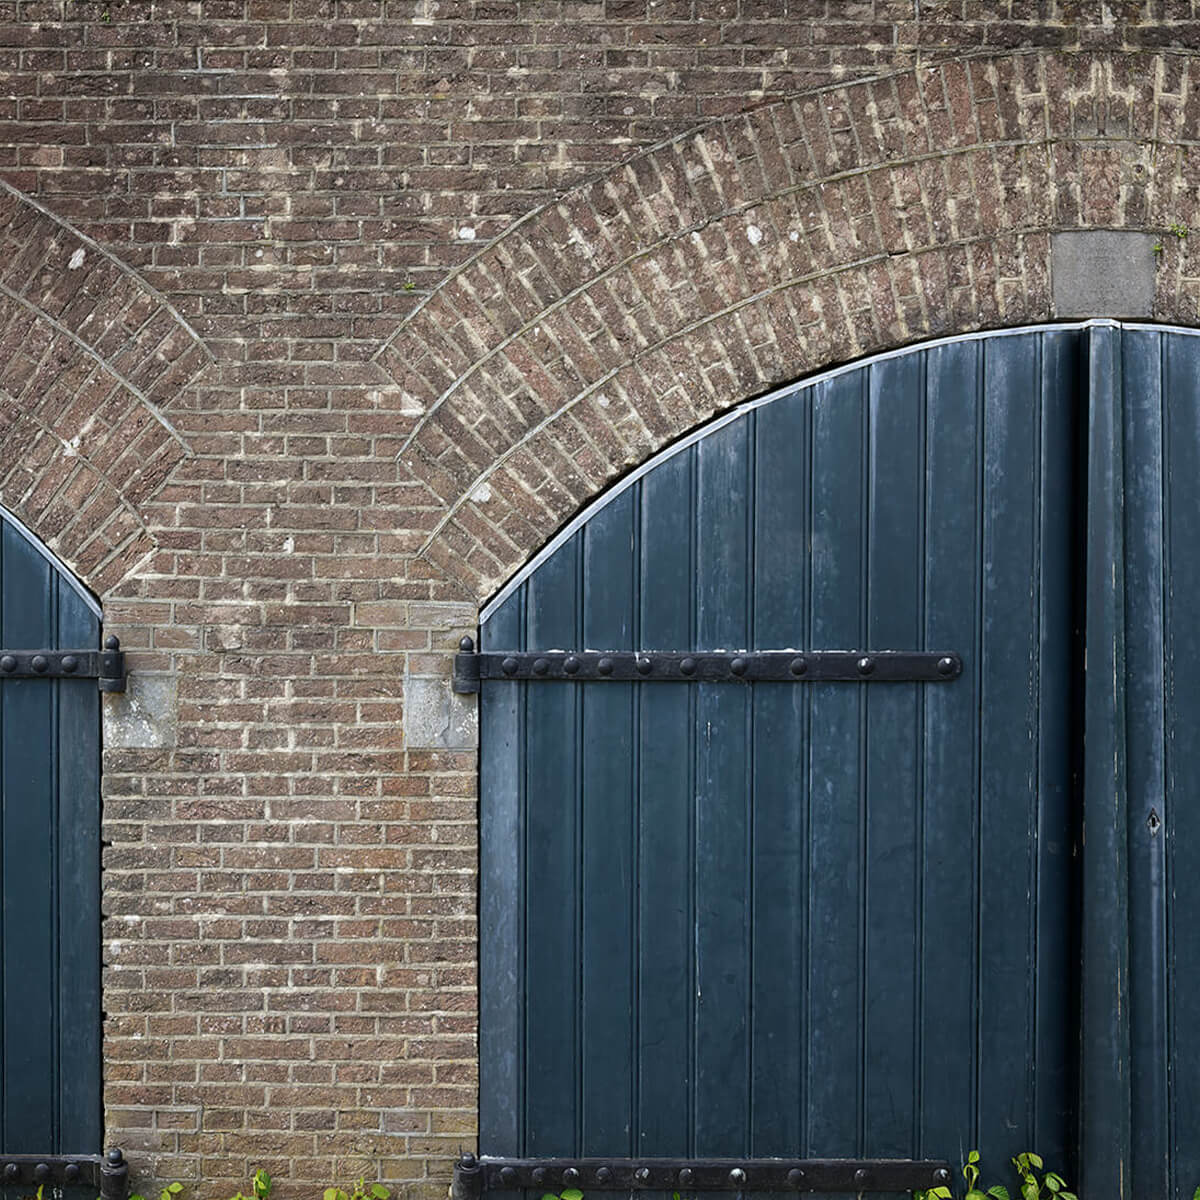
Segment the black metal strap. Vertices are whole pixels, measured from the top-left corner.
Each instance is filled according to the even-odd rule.
[[[894,1159],[608,1159],[506,1158],[464,1154],[455,1165],[452,1200],[475,1200],[486,1191],[534,1188],[558,1192],[567,1187],[585,1191],[679,1191],[880,1192],[905,1192],[949,1185],[952,1176],[947,1162]]]
[[[477,692],[483,680],[588,682],[595,681],[696,682],[944,682],[957,678],[963,670],[960,655],[949,651],[798,651],[790,650],[716,652],[607,651],[476,652],[471,638],[463,638],[454,663],[453,688],[460,693]]]
[[[100,1191],[101,1200],[125,1200],[128,1184],[128,1166],[120,1149],[114,1148],[105,1155],[0,1155],[0,1185],[34,1188],[45,1183],[57,1187],[69,1185],[86,1185]]]
[[[100,690],[106,692],[124,692],[126,687],[126,673],[124,652],[120,650],[118,637],[111,636],[106,639],[104,650],[0,650],[0,679],[9,678],[98,678]]]

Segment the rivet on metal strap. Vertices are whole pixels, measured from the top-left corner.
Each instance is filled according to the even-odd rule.
[[[576,1185],[580,1180],[580,1173],[575,1167],[569,1167],[563,1171],[563,1183],[570,1186]]]
[[[573,655],[566,658],[563,665],[564,672],[569,675],[573,675],[577,674],[580,668],[580,660]]]
[[[606,1184],[612,1180],[612,1170],[606,1166],[601,1166],[596,1173],[596,1181],[601,1184]]]
[[[854,1183],[861,1188],[866,1187],[870,1182],[870,1174],[865,1168],[859,1168],[854,1175]]]
[[[744,1170],[735,1167],[729,1171],[729,1177],[730,1183],[740,1187],[746,1180],[746,1175]]]
[[[516,1187],[518,1180],[518,1173],[514,1167],[503,1167],[500,1172],[500,1178],[502,1183],[508,1187]]]
[[[49,663],[48,659],[42,655],[35,655],[31,661],[31,667],[35,672],[42,673],[48,669]]]
[[[612,674],[614,667],[613,659],[606,657],[602,657],[597,664],[597,669],[600,674],[604,676],[608,676]]]
[[[746,672],[748,668],[748,664],[747,660],[741,657],[735,657],[730,664],[730,669],[735,676],[743,676]]]
[[[862,657],[856,662],[856,667],[860,675],[866,676],[872,674],[875,668],[875,663],[870,657]]]
[[[510,656],[503,659],[501,665],[503,672],[507,675],[513,675],[517,670],[519,665],[516,658]]]
[[[687,657],[680,662],[680,670],[683,675],[688,676],[694,675],[697,669],[697,664],[695,658]]]
[[[791,660],[789,667],[791,674],[795,676],[802,676],[807,672],[808,666],[806,660],[799,656]]]
[[[941,676],[949,676],[954,673],[956,665],[954,659],[947,657],[943,657],[938,660],[936,669]]]
[[[635,665],[637,672],[641,675],[645,676],[650,674],[652,669],[652,664],[650,658],[638,658]]]
[[[17,661],[15,657],[11,655],[5,655],[0,658],[0,671],[8,673],[16,670],[17,665]]]
[[[805,1175],[803,1171],[797,1168],[793,1168],[788,1173],[786,1178],[789,1186],[797,1189],[801,1187],[805,1181]]]
[[[651,1173],[649,1169],[645,1167],[639,1167],[635,1173],[635,1181],[640,1184],[649,1184],[651,1177]]]
[[[690,1186],[694,1179],[694,1173],[690,1168],[684,1167],[678,1173],[678,1181],[681,1186]]]
[[[533,664],[533,671],[535,675],[542,676],[546,675],[549,669],[549,662],[544,658],[537,658]]]

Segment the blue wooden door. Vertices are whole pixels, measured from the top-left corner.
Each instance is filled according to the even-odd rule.
[[[1200,1174],[1200,746],[1200,338],[1185,333],[1102,324],[973,338],[886,357],[755,403],[659,457],[582,516],[484,612],[482,650],[955,650],[965,666],[953,683],[689,683],[485,681],[482,700],[481,951],[481,1149],[500,1156],[944,1157],[956,1162],[972,1146],[1001,1174],[1012,1154],[1032,1148],[1069,1174],[1087,1200],[1193,1196]]]
[[[0,1088],[0,1151],[7,1153],[97,1153],[101,1140],[99,889],[99,694],[96,679],[0,678]],[[100,614],[97,606],[17,523],[0,513],[0,648],[6,650],[99,648]]]

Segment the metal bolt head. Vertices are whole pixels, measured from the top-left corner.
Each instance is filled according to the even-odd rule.
[[[729,1180],[731,1184],[738,1186],[744,1185],[746,1179],[746,1175],[744,1170],[735,1167],[729,1171]]]
[[[535,675],[544,676],[548,673],[550,663],[544,658],[537,658],[533,664],[533,671]]]
[[[944,677],[948,677],[954,674],[956,669],[956,663],[954,659],[947,656],[939,659],[936,665],[937,673]]]
[[[635,1181],[640,1184],[649,1184],[651,1177],[651,1173],[649,1169],[645,1167],[640,1167],[635,1172]]]
[[[43,673],[49,668],[49,661],[44,655],[35,655],[32,659],[30,665],[35,672]]]
[[[508,1187],[516,1187],[518,1180],[518,1174],[515,1168],[507,1166],[501,1169],[500,1174],[501,1182]]]
[[[120,648],[119,638],[114,635],[111,635],[106,638],[104,644],[106,650],[115,651]],[[119,1163],[124,1161],[123,1158],[115,1159],[112,1158],[112,1152],[110,1152],[110,1161],[115,1165],[119,1165]]]
[[[639,674],[645,676],[650,674],[652,669],[652,664],[649,658],[638,658],[636,661],[636,669]]]
[[[516,658],[509,656],[503,659],[501,663],[501,669],[507,675],[513,675],[518,668],[518,663]]]
[[[466,1169],[474,1169],[476,1166],[476,1159],[474,1154],[468,1151],[463,1153],[460,1158],[460,1165]]]
[[[735,657],[730,664],[730,669],[733,674],[740,677],[745,675],[749,665],[746,659],[741,657]]]
[[[856,667],[859,674],[865,676],[872,674],[875,669],[875,661],[869,657],[863,657],[857,660]]]
[[[5,1178],[9,1180],[15,1180],[19,1178],[20,1174],[20,1168],[18,1164],[9,1162],[5,1165],[4,1172]]]
[[[73,655],[65,655],[61,661],[61,666],[64,673],[72,673],[78,668],[78,658]]]
[[[696,672],[697,666],[696,660],[691,657],[686,657],[680,663],[680,670],[683,675],[688,676],[692,676]]]
[[[945,1167],[936,1169],[933,1176],[933,1181],[935,1186],[948,1186],[951,1181],[951,1172]]]
[[[865,1187],[870,1181],[870,1174],[865,1168],[859,1168],[854,1175],[854,1183],[860,1187]]]
[[[597,669],[600,675],[605,676],[610,676],[614,669],[614,664],[612,659],[607,657],[602,657],[597,664]]]
[[[68,1163],[64,1170],[64,1180],[68,1183],[74,1183],[78,1181],[80,1176],[80,1168],[78,1163]]]
[[[789,1186],[799,1189],[806,1179],[803,1171],[797,1168],[792,1168],[788,1173],[786,1178]]]
[[[694,1179],[694,1173],[690,1168],[684,1167],[678,1173],[678,1181],[681,1186],[690,1186]]]
[[[51,1169],[49,1165],[45,1163],[38,1163],[34,1169],[34,1177],[36,1181],[44,1183],[51,1178]]]
[[[545,1168],[539,1167],[533,1170],[531,1176],[533,1183],[540,1187],[545,1185],[546,1179],[546,1172]]]
[[[474,643],[472,638],[468,636],[465,636],[460,639],[459,646],[460,651],[464,653],[472,653],[474,650]]]
[[[802,676],[807,672],[808,666],[806,660],[799,656],[792,659],[789,665],[789,670],[792,675],[797,676]]]
[[[569,1167],[563,1171],[563,1183],[573,1187],[580,1181],[580,1172],[575,1167]]]
[[[612,1171],[606,1166],[602,1166],[597,1170],[596,1175],[597,1183],[606,1184],[612,1180]]]
[[[563,665],[564,672],[569,675],[574,675],[578,673],[581,665],[580,661],[576,656],[572,655],[566,658]]]
[[[0,658],[0,671],[8,673],[15,671],[17,667],[17,659],[11,655],[5,655]]]

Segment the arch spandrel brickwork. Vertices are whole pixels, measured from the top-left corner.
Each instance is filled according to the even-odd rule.
[[[169,304],[108,253],[11,188],[0,184],[0,435],[5,449],[0,467],[0,503],[40,537],[99,594],[116,584],[155,546],[142,508],[190,450],[162,409],[212,358],[197,335]]]
[[[431,489],[438,515],[420,553],[480,601],[514,572],[586,500],[665,444],[731,405],[826,365],[935,336],[1052,320],[1050,249],[1053,232],[1082,229],[1158,230],[1200,224],[1194,149],[1200,130],[1200,64],[1188,57],[1139,53],[1053,56],[1033,52],[952,62],[764,104],[657,147],[524,219],[450,278],[378,353],[407,400],[426,411],[400,453],[405,467]],[[1172,238],[1159,257],[1154,317],[1175,324],[1195,324],[1200,281],[1186,238]]]

